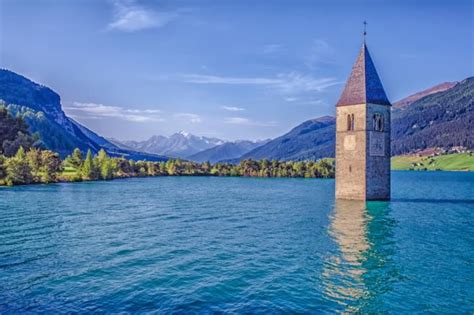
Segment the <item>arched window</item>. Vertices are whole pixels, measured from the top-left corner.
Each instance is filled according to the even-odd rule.
[[[347,130],[349,131],[353,131],[355,126],[354,119],[354,114],[348,114],[347,117]]]
[[[383,125],[383,117],[382,115],[377,113],[378,114],[374,114],[373,119],[373,129],[376,131],[383,131],[384,126]]]

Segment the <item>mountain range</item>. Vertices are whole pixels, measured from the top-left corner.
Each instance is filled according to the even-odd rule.
[[[178,158],[187,158],[194,154],[214,147],[223,144],[225,141],[216,138],[212,138],[194,135],[184,131],[181,131],[168,137],[159,135],[150,137],[148,140],[142,141],[123,141],[118,143],[124,147],[143,152],[168,156]]]
[[[8,70],[0,70],[0,106],[6,107],[11,114],[22,117],[28,125],[31,132],[39,135],[40,145],[59,153],[64,157],[77,147],[83,151],[90,150],[95,153],[103,147],[111,156],[124,156],[134,160],[142,159],[158,161],[177,157],[201,162],[206,161],[214,162],[223,161],[237,162],[244,159],[311,160],[334,156],[335,130],[335,117],[326,116],[305,121],[285,134],[272,140],[227,142],[220,139],[196,136],[182,131],[169,136],[154,136],[144,141],[120,141],[102,137],[66,115],[62,109],[59,95],[49,88],[38,84],[22,76]],[[409,96],[393,104],[392,111],[392,154],[397,155],[435,147],[446,148],[461,146],[470,149],[474,147],[474,76],[458,82],[447,82]]]

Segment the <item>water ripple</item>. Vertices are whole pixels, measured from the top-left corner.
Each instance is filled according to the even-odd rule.
[[[0,313],[327,313],[449,313],[455,309],[460,313],[473,313],[474,213],[469,196],[473,195],[473,173],[394,173],[394,202],[334,202],[334,180],[217,178],[137,178],[122,181],[32,186],[0,189]]]

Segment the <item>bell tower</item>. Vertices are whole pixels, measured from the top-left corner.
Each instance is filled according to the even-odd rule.
[[[342,94],[336,106],[336,199],[373,200],[390,200],[390,126],[391,122],[390,113],[391,105],[386,95],[364,40],[358,56]]]

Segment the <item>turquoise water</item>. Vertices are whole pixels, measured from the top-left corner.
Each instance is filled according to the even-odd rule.
[[[334,202],[334,181],[313,179],[276,179],[189,177],[148,178],[98,182],[29,186],[0,189],[0,313],[133,312],[191,312],[204,313],[224,311],[243,313],[317,312],[322,313],[347,312],[376,313],[474,313],[474,173],[412,172],[393,172],[392,202]]]

